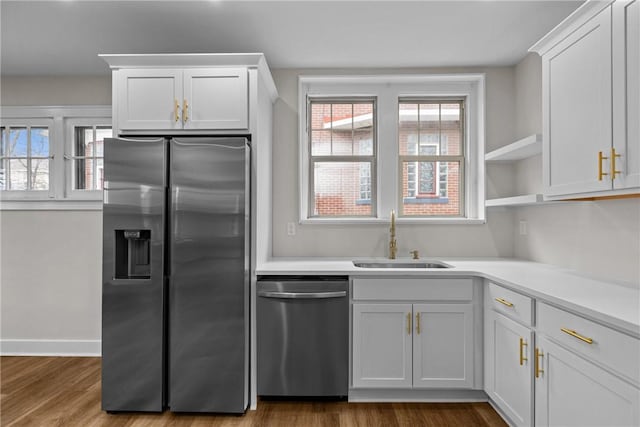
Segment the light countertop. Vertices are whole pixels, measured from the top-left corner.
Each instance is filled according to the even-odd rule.
[[[256,275],[345,275],[357,277],[370,276],[420,276],[429,277],[464,276],[481,277],[538,299],[590,318],[640,338],[640,287],[636,284],[608,281],[583,275],[575,271],[540,263],[504,258],[438,258],[438,260],[449,264],[452,268],[436,269],[427,269],[405,268],[401,269],[369,268],[360,268],[353,265],[352,260],[357,258],[274,258],[257,266]],[[376,260],[388,261],[382,257]]]

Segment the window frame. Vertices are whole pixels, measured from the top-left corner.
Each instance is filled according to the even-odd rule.
[[[80,200],[102,200],[102,190],[81,190],[75,188],[74,179],[74,161],[83,158],[87,156],[77,156],[75,153],[75,127],[93,127],[94,129],[101,126],[111,126],[111,117],[72,117],[65,120],[65,196],[67,199]]]
[[[54,197],[55,191],[55,184],[52,178],[54,176],[55,170],[53,147],[52,141],[53,129],[53,120],[49,118],[41,118],[19,118],[3,119],[1,125],[5,130],[13,128],[24,128],[29,129],[30,134],[32,128],[47,128],[49,133],[49,153],[48,157],[49,163],[49,186],[47,190],[34,190],[30,189],[24,190],[0,190],[0,201],[15,199],[32,200],[47,200]],[[30,142],[28,142],[29,151],[27,158],[28,169],[30,166],[32,157],[30,150]],[[4,179],[10,180],[8,176]],[[45,158],[37,156],[36,158]],[[31,176],[29,172],[27,176]]]
[[[361,96],[353,97],[345,97],[309,96],[307,99],[306,111],[307,121],[306,125],[307,129],[307,138],[308,144],[307,148],[308,156],[307,154],[309,172],[308,185],[308,206],[307,217],[316,219],[325,218],[375,218],[377,214],[377,187],[376,183],[377,153],[377,118],[376,109],[377,99],[374,97],[365,97]],[[341,104],[348,104],[367,103],[372,102],[372,134],[373,138],[371,155],[313,155],[312,150],[312,118],[310,114],[312,103]],[[327,163],[370,163],[370,187],[369,191],[371,195],[370,201],[371,211],[370,215],[349,216],[345,215],[340,216],[314,215],[313,211],[315,206],[315,197],[314,164],[318,162]],[[358,178],[360,187],[361,171],[359,171]],[[359,188],[358,193],[362,192]]]
[[[410,98],[398,98],[398,112],[401,103],[429,104],[434,103],[442,104],[448,102],[452,103],[456,102],[460,102],[461,140],[460,155],[444,155],[440,154],[432,155],[402,155],[398,154],[398,206],[397,210],[399,218],[465,218],[466,193],[465,192],[467,178],[466,175],[466,163],[467,165],[466,152],[468,151],[467,140],[465,106],[466,100],[459,97],[424,97],[420,98],[412,97]],[[462,197],[459,197],[458,215],[444,215],[440,216],[434,215],[427,216],[423,215],[406,215],[403,211],[403,207],[406,202],[402,195],[403,181],[402,183],[403,165],[404,162],[416,162],[416,195],[414,198],[417,204],[421,197],[418,197],[420,184],[419,177],[420,177],[419,166],[419,162],[431,162],[437,165],[435,176],[435,185],[436,192],[433,199],[439,198],[440,168],[440,163],[453,163],[458,162],[459,166],[459,175],[463,177],[459,181],[458,194]],[[425,142],[425,145],[433,145],[437,147],[436,151],[439,152],[442,142],[441,140],[436,143]],[[418,154],[420,151],[420,137],[422,133],[418,124],[418,140],[416,144],[418,148]],[[398,129],[400,125],[399,116],[398,117]],[[442,133],[440,128],[440,137],[442,139]],[[399,147],[399,138],[396,145]],[[426,136],[430,132],[425,132]],[[423,199],[429,199],[427,196]]]
[[[68,165],[69,161],[65,159],[65,154],[69,152],[73,137],[69,138],[67,122],[75,120],[100,120],[100,125],[108,124],[113,128],[111,121],[112,106],[90,105],[82,106],[2,106],[0,113],[0,126],[7,126],[30,122],[35,124],[45,122],[50,123],[49,132],[49,153],[50,157],[49,174],[49,191],[0,191],[0,210],[102,210],[102,191],[90,191],[94,194],[77,197],[70,194]]]
[[[399,189],[398,180],[399,157],[398,150],[398,103],[400,99],[427,98],[465,98],[464,120],[466,125],[464,135],[465,158],[464,162],[465,174],[464,192],[460,196],[464,201],[464,215],[460,217],[397,217],[398,223],[461,224],[482,224],[486,222],[485,207],[485,171],[484,158],[485,136],[485,73],[464,73],[460,74],[355,75],[299,75],[298,80],[299,141],[299,224],[344,224],[389,223],[391,209],[398,212]],[[372,96],[377,98],[377,160],[376,180],[377,196],[376,217],[344,217],[336,218],[308,217],[309,210],[308,121],[307,96],[343,97]]]

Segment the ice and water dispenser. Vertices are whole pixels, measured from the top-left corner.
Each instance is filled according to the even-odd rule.
[[[150,252],[151,230],[115,230],[115,257],[116,261],[115,270],[115,279],[149,279],[151,273]]]

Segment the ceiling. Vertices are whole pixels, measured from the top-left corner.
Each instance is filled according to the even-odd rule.
[[[217,52],[264,52],[271,68],[361,68],[475,66],[499,66],[516,64],[525,56],[529,47],[579,6],[582,1],[523,1],[519,0],[431,1],[350,1],[340,0],[254,1],[232,0],[182,1],[113,1],[81,0],[51,1],[0,0],[1,75],[106,75],[109,71],[105,62],[96,56],[100,53],[192,53]]]

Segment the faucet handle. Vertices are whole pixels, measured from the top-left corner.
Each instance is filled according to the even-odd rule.
[[[408,253],[412,254],[412,258],[415,260],[418,260],[419,258],[419,251],[417,250],[413,250]]]

